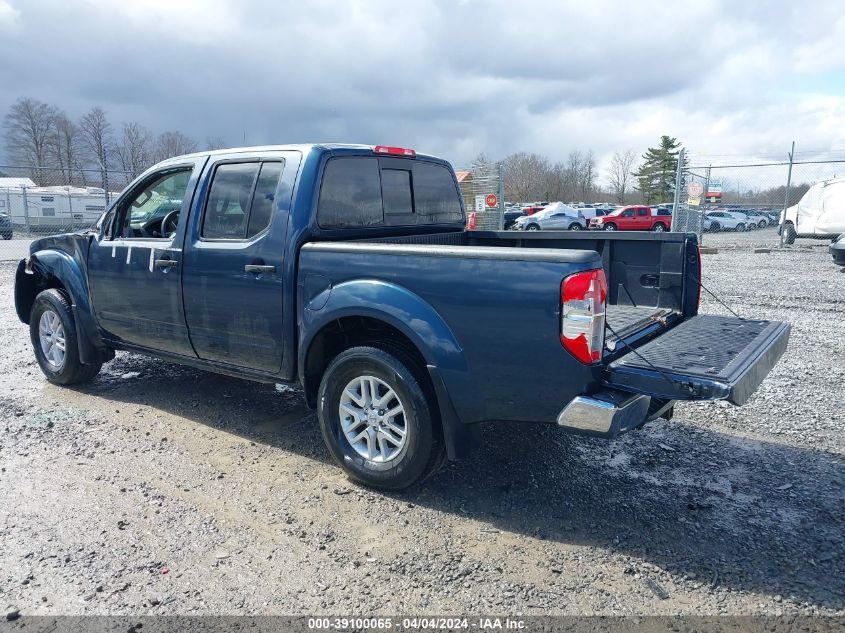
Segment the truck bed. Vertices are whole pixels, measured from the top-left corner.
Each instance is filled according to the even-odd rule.
[[[646,330],[653,332],[692,314],[684,314],[685,304],[684,266],[687,248],[694,248],[698,244],[689,245],[689,236],[679,233],[628,232],[624,233],[559,231],[526,232],[504,231],[474,231],[470,232],[454,232],[378,238],[365,240],[369,242],[416,245],[466,246],[535,249],[569,249],[594,251],[599,254],[608,281],[607,330],[606,339],[610,348],[614,349],[619,339],[630,341]]]

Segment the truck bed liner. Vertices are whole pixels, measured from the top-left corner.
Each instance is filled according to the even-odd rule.
[[[744,403],[785,351],[790,328],[786,323],[713,315],[700,315],[688,320],[638,349],[636,354],[630,353],[608,365],[609,382],[624,389],[675,399],[693,400],[708,399],[726,399],[736,404]]]

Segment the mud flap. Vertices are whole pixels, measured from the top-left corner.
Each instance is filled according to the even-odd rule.
[[[787,323],[713,315],[700,315],[691,318],[636,350],[637,354],[630,352],[607,366],[605,373],[605,382],[608,387],[668,400],[710,400],[723,399],[740,406],[748,400],[786,350],[790,329]]]

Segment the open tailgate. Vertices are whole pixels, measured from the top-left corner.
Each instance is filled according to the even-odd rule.
[[[609,364],[606,370],[606,382],[610,387],[663,399],[680,400],[704,400],[725,399],[734,404],[741,405],[747,401],[786,350],[790,326],[783,322],[743,319],[735,317],[711,315],[698,315],[687,320],[653,340]]]

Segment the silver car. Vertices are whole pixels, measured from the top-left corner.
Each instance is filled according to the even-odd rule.
[[[558,202],[550,205],[544,209],[532,215],[519,217],[512,228],[531,231],[540,230],[581,230],[587,228],[587,221],[579,211],[565,204]]]

